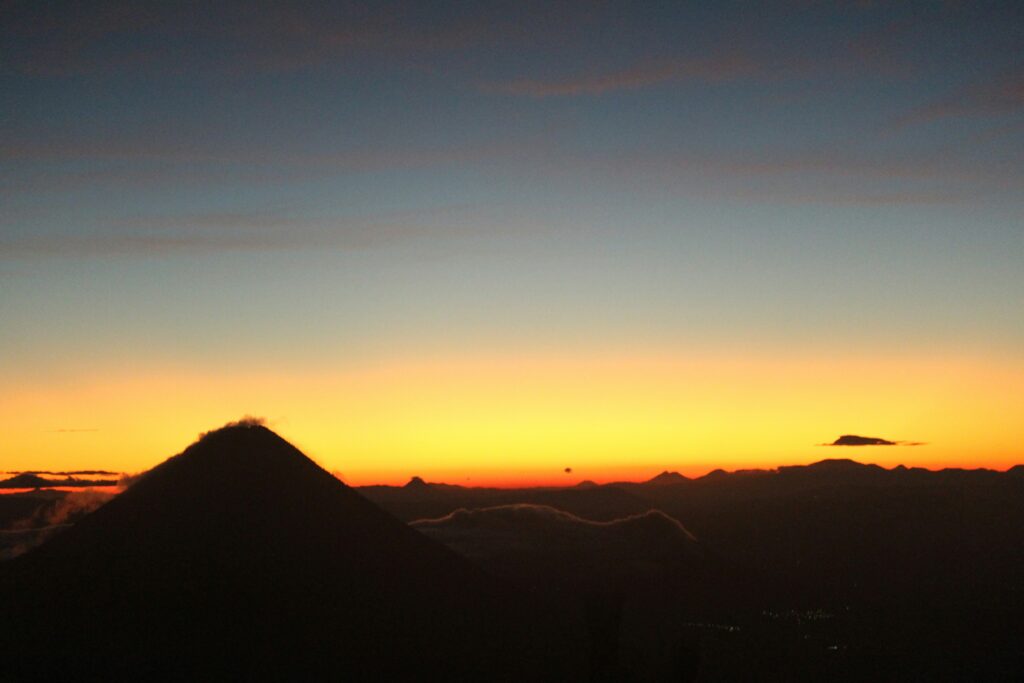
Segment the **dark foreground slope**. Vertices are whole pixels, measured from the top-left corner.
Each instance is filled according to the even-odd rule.
[[[215,431],[148,473],[129,490],[38,549],[0,566],[0,594],[4,608],[0,638],[5,673],[20,678],[92,674],[118,678],[285,678],[528,679],[560,674],[562,667],[579,668],[550,618],[537,625],[510,589],[454,553],[393,518],[332,477],[282,439],[262,426],[242,425]]]
[[[683,563],[661,577],[647,575],[622,589],[618,652],[620,663],[642,680],[668,680],[670,648],[689,651],[698,680],[955,680],[1021,680],[1024,669],[1024,467],[1003,471],[950,469],[937,471],[900,467],[888,469],[847,460],[828,460],[810,465],[729,473],[718,471],[694,480],[666,473],[648,482],[559,489],[489,490],[428,485],[417,489],[377,487],[362,489],[369,498],[404,519],[428,507],[434,517],[466,518],[460,507],[480,515],[495,505],[533,505],[542,493],[546,505],[594,519],[632,516],[654,508],[682,523],[698,539],[704,563]],[[510,543],[494,544],[508,537],[509,530],[501,527],[482,539],[508,554],[499,558],[505,571],[521,571],[534,549]],[[491,549],[477,540],[488,526],[447,529],[442,524],[443,539],[464,552]],[[564,564],[549,553],[547,562],[528,562],[527,569],[557,579]],[[576,569],[578,586],[595,575],[592,561]],[[583,506],[616,511],[603,516],[575,511]],[[558,551],[570,547],[559,539]]]

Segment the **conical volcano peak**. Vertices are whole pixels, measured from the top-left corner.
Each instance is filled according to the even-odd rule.
[[[520,616],[519,599],[504,583],[371,503],[262,424],[247,419],[204,434],[193,444],[143,475],[132,487],[34,550],[0,566],[0,593],[4,598],[4,619],[0,619],[0,653],[21,652],[26,662],[46,661],[51,666],[33,679],[55,680],[66,662],[84,663],[94,671],[117,662],[113,678],[231,678],[241,670],[260,673],[255,679],[287,679],[364,678],[389,666],[396,680],[422,680],[424,671],[452,671],[458,680],[481,680],[494,666],[508,672],[520,665],[503,652],[508,640],[533,643],[528,616]],[[45,659],[43,644],[59,642],[68,659]],[[386,645],[388,660],[382,663],[380,653]]]
[[[287,484],[304,485],[299,481],[322,480],[347,488],[286,440],[265,426],[260,419],[247,418],[201,434],[198,440],[183,451],[143,474],[131,489],[158,487],[184,491],[194,491],[198,488],[216,488],[222,491],[236,488],[265,489]]]
[[[253,458],[259,458],[276,451],[289,450],[301,455],[293,446],[262,423],[249,419],[241,421],[229,423],[220,428],[202,433],[194,444],[188,447],[182,454],[195,450],[206,452],[222,452],[227,449],[238,448],[249,448]]]
[[[650,484],[657,484],[661,485],[666,484],[672,484],[681,483],[688,481],[686,477],[675,471],[667,471],[667,469],[646,482]]]
[[[256,458],[275,451],[287,451],[299,456],[306,457],[287,441],[265,425],[261,418],[247,417],[237,421],[230,422],[219,428],[201,433],[197,441],[187,448],[185,453],[195,449],[220,451],[233,448],[244,448],[251,449],[251,456]]]

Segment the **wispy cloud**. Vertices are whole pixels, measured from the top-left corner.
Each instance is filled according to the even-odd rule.
[[[186,133],[170,138],[150,130],[135,136],[121,132],[103,139],[62,139],[63,131],[33,130],[5,136],[0,141],[0,161],[54,162],[59,161],[148,162],[269,166],[284,166],[291,170],[301,166],[356,171],[422,167],[454,162],[474,161],[518,148],[524,141],[488,140],[443,146],[407,146],[399,148],[382,146],[308,150],[257,145],[243,147],[202,140]]]
[[[510,231],[513,224],[520,231],[524,222],[507,222],[502,212],[463,206],[448,207],[356,217],[307,218],[254,212],[191,214],[122,218],[109,221],[116,230],[86,235],[37,235],[21,237],[0,238],[0,257],[87,256],[148,255],[159,256],[180,253],[271,251],[314,249],[358,250],[412,242],[428,242],[471,235],[497,235]]]
[[[177,252],[259,250],[294,248],[302,245],[293,238],[268,236],[231,236],[219,237],[207,235],[174,235],[142,236],[114,234],[87,237],[73,236],[45,236],[8,239],[0,242],[0,257],[49,256],[80,256],[150,254],[156,255]]]
[[[964,85],[938,100],[918,108],[896,120],[896,127],[928,123],[944,119],[1018,114],[1024,110],[1024,65],[1003,73],[997,77],[975,83]]]
[[[228,1],[206,5],[198,12],[178,3],[135,3],[101,2],[73,4],[58,11],[38,3],[7,3],[0,11],[4,42],[17,46],[4,65],[7,70],[38,77],[55,77],[132,72],[240,75],[250,73],[283,72],[328,65],[344,69],[347,58],[364,54],[407,57],[414,63],[426,54],[456,51],[477,46],[536,40],[538,35],[553,34],[560,24],[553,19],[564,11],[584,18],[583,3],[561,3],[562,8],[535,6],[529,11],[500,11],[489,6],[431,6],[430,10],[415,2],[363,3],[314,2],[304,3],[244,3]]]
[[[737,191],[733,193],[736,198],[780,204],[809,205],[825,205],[838,207],[937,206],[966,203],[971,197],[965,193],[953,192],[889,192],[821,191],[816,193],[795,191],[784,189],[772,191]]]
[[[985,202],[1000,194],[1007,195],[1024,189],[1024,173],[1011,165],[959,161],[947,154],[907,155],[902,156],[869,154],[840,149],[823,149],[816,151],[786,151],[712,154],[686,151],[629,150],[616,153],[567,153],[550,157],[549,172],[574,177],[593,177],[597,182],[612,183],[625,190],[655,194],[697,194],[703,197],[784,204],[850,206],[922,206]]]
[[[590,95],[598,95],[614,91],[635,90],[668,82],[695,81],[712,83],[736,80],[757,73],[761,68],[757,63],[743,56],[733,55],[720,58],[663,59],[643,62],[624,69],[581,74],[553,80],[525,79],[480,84],[480,90],[487,93],[538,98]]]
[[[161,131],[113,136],[97,140],[43,129],[0,134],[0,161],[18,165],[22,169],[0,185],[0,196],[17,196],[27,193],[51,194],[96,187],[140,188],[276,183],[295,183],[337,175],[367,173],[389,170],[410,171],[448,167],[465,167],[498,159],[517,159],[544,149],[550,134],[532,134],[458,142],[445,145],[371,146],[325,149],[305,149],[269,142],[247,146],[232,145],[216,139],[206,143],[185,131],[171,136]]]
[[[483,140],[431,147],[319,150],[273,149],[202,148],[193,141],[126,139],[88,145],[82,141],[28,143],[9,140],[0,146],[0,159],[34,162],[0,188],[0,196],[52,195],[79,190],[128,190],[136,188],[169,188],[302,183],[312,179],[389,170],[416,172],[444,168],[469,168],[486,164],[506,174],[542,174],[615,183],[624,188],[674,191],[689,188],[744,200],[841,205],[932,205],[984,201],[994,193],[1024,189],[1024,175],[1012,161],[961,160],[947,149],[909,155],[884,154],[840,148],[717,153],[676,150],[632,149],[599,152],[577,148],[549,132],[500,140]],[[218,227],[302,229],[311,234],[320,229],[312,224],[296,225],[292,217],[228,213],[166,217],[148,216],[140,227],[147,236],[119,244],[115,250],[180,249],[208,238],[156,235],[146,228]],[[243,249],[282,248],[289,238],[246,236]],[[14,225],[32,219],[14,204],[0,220],[0,225]],[[32,249],[50,252],[61,248],[38,241]],[[121,228],[133,219],[116,218],[111,225]],[[48,136],[34,135],[32,139],[45,140]],[[223,239],[223,231],[209,240]]]
[[[486,93],[535,98],[593,96],[614,92],[635,90],[672,83],[723,83],[743,80],[778,81],[786,79],[830,78],[829,88],[833,79],[860,77],[867,73],[884,78],[905,79],[918,68],[904,44],[908,35],[948,17],[943,11],[923,11],[911,17],[875,25],[849,37],[839,33],[827,48],[780,44],[776,36],[748,31],[720,34],[713,49],[687,56],[666,56],[643,59],[632,64],[594,68],[558,77],[527,77],[478,83],[478,90]]]

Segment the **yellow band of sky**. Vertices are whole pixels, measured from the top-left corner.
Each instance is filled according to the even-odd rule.
[[[268,424],[324,466],[353,484],[401,483],[416,474],[431,480],[473,484],[572,483],[585,478],[599,481],[645,478],[667,468],[696,475],[714,468],[770,467],[841,456],[882,464],[1005,468],[1022,460],[1020,409],[1024,404],[1024,368],[1019,361],[958,357],[752,355],[703,352],[642,355],[543,353],[395,359],[274,372],[239,369],[224,373],[155,366],[136,371],[82,373],[6,386],[0,399],[4,441],[0,448],[0,469],[110,469],[129,472],[145,470],[185,447],[197,434],[248,414],[266,417]],[[928,443],[916,447],[826,448],[819,445],[846,433]]]

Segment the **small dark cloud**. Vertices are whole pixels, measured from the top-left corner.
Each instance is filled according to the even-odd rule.
[[[879,445],[887,445],[885,446],[897,445],[897,442],[877,437],[868,437],[856,435],[842,435],[829,445],[836,446],[856,446]]]
[[[571,467],[568,467],[564,468],[563,472],[567,474],[571,474],[573,470],[572,469]]]
[[[911,446],[926,445],[922,442],[897,441],[881,438],[847,434],[839,437],[833,442],[819,445],[828,446]]]

